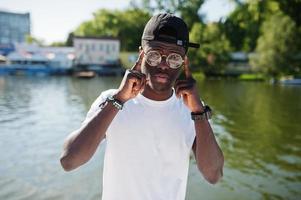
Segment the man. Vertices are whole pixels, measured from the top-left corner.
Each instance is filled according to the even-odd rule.
[[[208,120],[210,112],[210,107],[202,105],[195,82],[188,67],[188,59],[186,55],[188,47],[197,47],[197,44],[189,43],[188,28],[183,20],[171,14],[159,14],[152,17],[146,25],[143,33],[139,57],[134,67],[126,72],[119,89],[105,91],[96,99],[80,129],[73,132],[66,140],[61,160],[61,164],[66,171],[72,170],[87,162],[92,157],[101,141],[106,139],[106,146],[104,162],[102,200],[185,200],[190,150],[194,152],[198,167],[207,181],[214,184],[222,177],[223,155],[216,141]],[[182,66],[186,78],[182,80],[177,80],[181,72]]]

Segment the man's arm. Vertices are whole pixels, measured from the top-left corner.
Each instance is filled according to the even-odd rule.
[[[80,166],[88,161],[92,157],[96,150],[100,142],[105,138],[105,134],[107,129],[116,115],[118,111],[118,109],[114,107],[110,102],[104,106],[104,108],[93,117],[91,121],[86,124],[79,129],[70,134],[65,141],[62,154],[60,160],[62,166],[64,170],[69,171],[74,169]]]
[[[112,121],[118,112],[118,109],[111,103],[107,103],[102,110],[97,113],[88,123],[84,125],[79,129],[70,134],[67,138],[64,144],[63,151],[60,160],[62,167],[67,171],[72,170],[80,166],[88,161],[92,157],[101,141],[105,138],[105,134]],[[146,82],[146,78],[144,74],[141,73],[141,62],[143,58],[143,52],[140,52],[139,58],[133,67],[132,70],[128,70],[125,74],[115,98],[121,102],[124,103],[130,99],[134,98],[143,89]]]
[[[224,159],[223,154],[220,148],[217,143],[211,127],[207,120],[196,120],[195,123],[196,137],[193,144],[192,149],[194,153],[198,168],[202,173],[205,179],[212,184],[217,183],[219,179],[223,176],[223,171]]]
[[[207,181],[213,184],[217,182],[221,178],[223,174],[223,169],[224,159],[223,154],[215,139],[211,126],[207,120],[196,120],[194,121],[196,133],[196,137],[192,147],[193,152],[194,152],[198,168],[201,172]],[[184,64],[184,70],[186,78],[185,80],[178,80],[175,86],[176,94],[178,97],[182,96],[184,102],[191,112],[197,113],[202,112],[204,108],[201,102],[196,85],[196,81],[193,79],[192,75],[188,66],[189,64],[188,58],[186,56]]]

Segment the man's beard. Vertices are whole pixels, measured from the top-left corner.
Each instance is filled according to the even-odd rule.
[[[150,87],[155,91],[159,93],[168,91],[172,88],[172,84],[163,84],[151,81],[150,83]]]

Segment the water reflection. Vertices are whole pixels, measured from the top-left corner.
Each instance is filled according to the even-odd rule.
[[[86,109],[90,108],[90,107],[93,102],[98,96],[102,91],[112,88],[118,88],[121,81],[121,77],[103,77],[99,78],[100,77],[89,80],[73,78],[71,79],[71,83],[72,87],[70,92],[74,97],[72,98],[80,97],[85,105]]]
[[[263,83],[238,82],[234,81],[225,83],[224,81],[208,81],[200,85],[200,91],[203,91],[205,100],[213,104],[216,112],[215,119],[216,127],[221,126],[221,129],[215,128],[216,133],[221,135],[220,139],[225,153],[227,167],[238,170],[229,178],[233,178],[237,181],[241,178],[241,185],[261,193],[261,198],[272,197],[276,199],[293,198],[297,198],[301,184],[300,140],[301,127],[299,123],[301,116],[301,87],[288,87],[274,86]]]

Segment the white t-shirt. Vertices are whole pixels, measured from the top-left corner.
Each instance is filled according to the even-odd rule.
[[[189,156],[195,136],[195,131],[194,124],[190,117],[190,112],[184,103],[182,99],[179,99],[174,95],[166,101],[153,101],[140,94],[135,98],[130,100],[125,103],[123,109],[117,113],[106,133],[106,146],[104,162],[102,200],[185,200],[189,161]],[[117,90],[107,90],[100,95],[92,105],[90,110],[84,123],[88,122],[97,112],[101,103],[109,96],[114,94]]]

